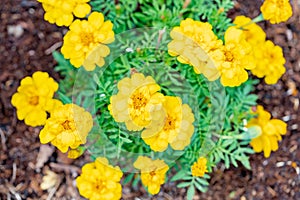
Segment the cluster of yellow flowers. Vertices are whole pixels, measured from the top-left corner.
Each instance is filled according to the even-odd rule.
[[[102,13],[96,12],[92,12],[88,18],[88,20],[76,20],[70,25],[70,29],[67,33],[63,38],[64,42],[61,50],[63,55],[66,59],[70,59],[71,64],[75,67],[78,68],[83,65],[86,70],[91,71],[95,69],[96,65],[100,67],[105,64],[104,58],[110,54],[110,50],[107,44],[112,43],[114,40],[113,24],[109,20],[104,22],[104,17]]]
[[[50,142],[62,152],[67,152],[70,147],[75,150],[79,147],[80,144],[84,144],[88,133],[91,129],[93,124],[92,116],[82,108],[74,104],[63,105],[59,100],[53,98],[54,94],[58,89],[58,84],[45,72],[38,71],[33,74],[32,77],[26,77],[21,80],[21,84],[18,88],[18,90],[12,97],[11,103],[16,107],[18,119],[24,120],[27,125],[34,126],[38,126],[45,125],[41,131],[39,137],[42,144]],[[74,152],[70,153],[70,157],[76,157]],[[47,111],[50,116],[51,117],[47,118]],[[77,156],[80,155],[78,151]]]
[[[253,53],[250,45],[243,36],[242,31],[234,27],[230,27],[225,34],[225,44],[222,43],[212,31],[212,27],[209,23],[196,21],[188,18],[180,23],[180,26],[173,28],[170,34],[173,40],[168,44],[168,51],[171,56],[177,56],[177,60],[182,63],[193,65],[195,73],[200,74],[202,73],[208,80],[213,81],[221,77],[221,83],[225,86],[232,86],[230,87],[238,86],[249,78],[245,69],[250,69],[254,68],[254,61],[250,55]]]
[[[238,16],[234,21],[235,26],[229,27],[226,31],[224,37],[224,44],[214,34],[212,30],[212,26],[206,22],[195,21],[189,18],[181,22],[179,27],[174,27],[170,34],[172,40],[168,45],[168,51],[171,56],[176,56],[179,62],[193,66],[195,73],[204,75],[210,82],[220,78],[222,85],[231,87],[238,86],[249,79],[247,70],[251,70],[252,73],[260,78],[265,77],[266,84],[275,84],[278,80],[285,72],[285,61],[282,50],[279,46],[274,45],[272,41],[266,39],[266,35],[262,29],[248,18],[244,16]]]
[[[186,104],[182,104],[180,97],[163,96],[163,94],[159,93],[160,87],[151,76],[146,77],[140,73],[134,73],[131,78],[124,78],[118,82],[117,86],[119,91],[116,95],[112,95],[110,101],[109,109],[116,122],[124,122],[129,131],[136,131],[144,129],[142,132],[141,136],[145,142],[149,145],[152,150],[161,152],[167,149],[169,143],[174,150],[182,150],[190,143],[190,139],[194,131],[194,127],[192,123],[194,122],[194,116],[190,107]]]
[[[134,167],[140,170],[141,172],[141,180],[143,184],[147,187],[149,193],[155,195],[153,194],[157,194],[160,190],[160,186],[165,183],[165,175],[166,173],[169,169],[168,165],[162,160],[159,159],[153,160],[150,158],[143,156],[139,156],[137,160],[134,163]]]
[[[222,85],[232,87],[238,86],[248,80],[248,70],[258,77],[263,78],[267,84],[275,84],[285,71],[285,61],[282,50],[271,41],[266,39],[266,34],[254,21],[244,16],[238,16],[234,21],[235,26],[230,27],[225,31],[224,42],[215,35],[210,24],[188,18],[182,21],[179,26],[173,28],[170,34],[172,40],[168,45],[168,53],[173,56],[181,63],[191,65],[196,74],[202,74],[210,81],[220,80]],[[190,144],[194,129],[194,115],[189,105],[182,103],[181,97],[165,96],[159,92],[161,88],[151,76],[146,77],[140,73],[133,73],[130,78],[126,77],[117,83],[118,93],[111,96],[108,109],[116,122],[124,123],[129,131],[141,131],[141,137],[148,146],[155,152],[164,152],[169,146],[175,150],[182,150]],[[64,153],[68,152],[68,157],[75,158],[83,154],[84,149],[81,145],[85,144],[88,134],[93,126],[93,119],[90,113],[80,106],[73,104],[64,104],[53,97],[58,88],[58,84],[45,72],[35,72],[32,76],[22,79],[17,92],[12,96],[11,103],[17,110],[17,117],[28,125],[33,126],[45,125],[38,135],[42,144],[50,143]],[[109,20],[105,21],[102,13],[96,12],[91,12],[90,0],[38,0],[42,5],[45,11],[44,17],[46,21],[62,26],[69,26],[69,30],[63,38],[62,54],[76,69],[82,66],[88,71],[93,71],[97,66],[104,67],[106,57],[110,54],[109,44],[115,40],[113,25]],[[82,174],[75,180],[81,196],[92,200],[105,199],[120,199],[122,194],[122,187],[120,183],[123,174],[120,168],[110,165],[107,159],[99,156],[94,162],[86,164],[82,167]],[[287,124],[277,119],[271,119],[271,115],[261,106],[257,106],[257,117],[252,119],[248,122],[247,127],[255,130],[258,136],[252,139],[250,143],[255,152],[264,152],[264,157],[269,157],[272,151],[278,150],[278,142],[287,131]],[[140,170],[142,183],[147,189],[150,194],[157,194],[164,183],[169,167],[163,160],[139,156],[133,165],[136,169]],[[265,0],[261,8],[263,19],[269,20],[273,24],[288,20],[292,14],[292,9],[289,0]],[[203,177],[207,171],[207,159],[200,156],[190,169],[193,177]]]
[[[75,67],[78,68],[82,66],[88,71],[94,70],[96,66],[102,67],[105,63],[104,58],[110,54],[110,50],[107,44],[113,43],[114,39],[113,25],[110,20],[104,22],[104,17],[102,13],[96,12],[91,13],[91,6],[87,3],[91,0],[38,0],[42,5],[45,11],[44,19],[51,23],[55,23],[59,26],[70,26],[69,30],[63,39],[64,41],[61,51],[65,58],[70,60],[71,64]],[[74,20],[74,16],[78,18],[84,18],[89,14],[87,21],[78,19]]]
[[[285,135],[287,131],[287,124],[281,120],[277,119],[271,119],[271,115],[269,112],[265,111],[263,107],[259,105],[258,104],[256,112],[253,113],[258,114],[256,118],[250,120],[247,125],[248,128],[255,128],[259,135],[251,140],[250,144],[255,152],[261,152],[263,151],[266,158],[270,156],[271,151],[276,151],[278,148],[278,141],[281,141],[282,139],[281,135]]]
[[[265,0],[263,4],[260,9],[262,13],[264,19],[271,21],[269,22],[273,24],[274,24],[286,21],[292,16],[292,8],[289,2],[289,0]]]
[[[237,25],[235,26],[241,30],[242,30],[242,33],[246,39],[246,41],[250,44],[253,51],[252,57],[255,61],[255,67],[251,69],[252,74],[256,75],[257,77],[261,78],[265,77],[264,81],[268,84],[275,84],[279,79],[285,72],[285,66],[284,68],[285,61],[281,47],[274,45],[272,41],[266,39],[266,35],[262,29],[256,24],[252,22],[250,18],[243,16],[237,16],[233,23]]]
[[[43,7],[45,11],[44,18],[48,22],[57,24],[59,26],[69,26],[72,22],[74,18],[74,16],[79,18],[83,18],[88,14],[89,14],[91,10],[91,6],[87,3],[91,0],[39,0],[37,1],[41,2]]]
[[[203,177],[206,172],[208,172],[207,169],[207,159],[204,157],[199,157],[196,163],[195,161],[194,163],[191,167],[191,172],[194,177]]]
[[[177,56],[178,61],[182,63],[192,65],[196,74],[203,74],[208,80],[213,81],[219,78],[220,74],[218,70],[218,66],[223,62],[223,53],[221,49],[222,47],[222,41],[218,39],[216,35],[212,32],[212,27],[209,23],[205,23],[192,20],[194,19],[187,18],[181,22],[179,27],[174,27],[170,33],[171,38],[173,39],[168,45],[168,51],[171,56]]]
[[[17,111],[17,116],[19,120],[24,120],[26,124],[33,127],[38,126],[45,125],[47,117],[47,112],[49,113],[53,111],[54,109],[63,104],[59,100],[53,99],[54,93],[58,90],[58,86],[57,82],[55,82],[53,78],[49,77],[48,73],[38,71],[33,74],[32,77],[26,77],[22,79],[20,85],[17,90],[17,91],[12,97],[11,104],[16,107]]]
[[[78,188],[81,195],[86,198],[92,200],[117,200],[121,198],[122,192],[122,187],[120,183],[120,179],[122,178],[123,174],[119,167],[114,167],[109,164],[107,159],[102,157],[98,157],[94,162],[86,164],[82,167],[82,172],[80,176],[76,178],[76,183]]]

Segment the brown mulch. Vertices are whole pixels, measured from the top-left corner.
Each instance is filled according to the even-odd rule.
[[[65,29],[57,27],[48,23],[43,20],[43,10],[40,4],[33,0],[2,0],[0,8],[1,19],[0,24],[0,105],[0,199],[81,199],[75,187],[75,177],[79,174],[81,166],[90,159],[87,155],[75,161],[70,160],[48,145],[41,145],[38,136],[40,128],[27,127],[23,122],[16,119],[15,110],[10,103],[11,96],[16,90],[21,79],[39,70],[47,72],[58,81],[60,76],[54,72],[53,67],[55,63],[52,57],[51,52],[60,46]],[[286,65],[287,71],[280,81],[275,85],[267,85],[262,81],[257,87],[257,92],[259,96],[259,102],[275,117],[285,120],[288,124],[288,132],[279,146],[279,150],[271,154],[270,158],[265,159],[262,154],[251,155],[251,171],[242,167],[225,170],[223,165],[219,165],[211,174],[210,186],[207,193],[197,193],[194,199],[300,199],[300,174],[296,172],[300,165],[300,112],[299,108],[300,86],[300,1],[293,0],[294,15],[288,22],[277,25],[272,25],[266,21],[259,24],[266,30],[268,39],[282,47],[286,58]],[[240,14],[252,17],[258,16],[262,1],[238,0],[234,9],[228,15],[233,18]],[[174,184],[166,184],[159,195],[152,199],[184,199],[185,190],[176,188]],[[43,191],[40,187],[43,176],[48,169],[58,174],[57,183],[53,189]],[[133,199],[137,197],[144,199],[150,199],[150,197],[142,191],[133,191],[127,186],[123,189],[125,199]]]

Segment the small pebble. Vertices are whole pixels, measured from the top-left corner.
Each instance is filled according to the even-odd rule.
[[[16,38],[18,38],[22,36],[24,32],[24,30],[22,26],[20,25],[8,25],[7,28],[8,34],[11,35],[12,35]]]
[[[293,34],[291,30],[289,29],[287,29],[286,31],[286,35],[289,42],[290,41],[293,39]]]

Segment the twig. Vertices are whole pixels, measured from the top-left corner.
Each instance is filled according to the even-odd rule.
[[[55,193],[58,189],[62,181],[61,177],[58,182],[55,186],[55,187],[51,189],[48,195],[46,200],[51,200]]]
[[[13,171],[12,176],[10,181],[11,185],[15,180],[16,178],[17,166],[15,162],[13,164]]]
[[[0,130],[1,142],[2,146],[2,150],[5,151],[7,150],[6,141],[5,135],[3,131],[2,130],[1,128]]]
[[[18,194],[10,184],[6,184],[6,185],[10,192],[11,193],[14,195],[17,200],[22,200],[21,196]]]
[[[183,5],[183,9],[187,8],[188,6],[191,2],[191,0],[185,0],[184,4]]]
[[[165,33],[166,29],[165,27],[161,30],[159,30],[159,34],[157,43],[156,48],[157,49],[158,49],[161,41],[164,33]]]
[[[48,55],[49,55],[54,51],[60,47],[61,47],[62,43],[63,42],[58,42],[52,45],[52,46],[45,50],[45,54]]]
[[[72,165],[68,165],[55,163],[51,163],[49,164],[50,166],[51,167],[59,171],[63,171],[67,173],[72,172],[77,172],[79,174],[81,172],[80,168]]]

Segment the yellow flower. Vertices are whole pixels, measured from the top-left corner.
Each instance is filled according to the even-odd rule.
[[[84,148],[80,147],[79,147],[75,149],[70,149],[68,152],[68,153],[67,157],[73,159],[75,159],[81,156],[84,152]]]
[[[292,15],[292,8],[289,2],[289,0],[265,0],[263,4],[260,9],[263,15],[264,19],[271,21],[269,22],[273,24],[274,24],[287,21]]]
[[[252,54],[252,48],[248,42],[246,41],[242,30],[238,29],[235,27],[229,27],[225,33],[225,45],[224,47],[225,61],[220,68],[221,76],[221,81],[222,85],[232,87],[240,85],[248,79],[248,72],[244,69],[252,69],[256,66]]]
[[[62,104],[60,101],[53,99],[54,92],[58,90],[58,84],[52,79],[54,78],[49,77],[48,73],[38,71],[33,74],[32,77],[26,77],[22,79],[20,85],[17,90],[17,91],[12,97],[11,101],[12,105],[16,107],[17,111],[17,116],[19,120],[24,120],[27,125],[33,126],[37,126],[44,125],[46,121],[47,117],[46,111],[50,112],[53,108],[58,106]]]
[[[206,167],[207,161],[208,160],[204,157],[199,157],[196,163],[195,161],[194,163],[191,167],[191,171],[193,176],[198,177],[203,177],[206,172],[208,172],[207,169],[207,165]]]
[[[80,194],[84,197],[91,200],[117,200],[121,198],[122,192],[122,187],[120,183],[120,179],[124,175],[118,166],[114,167],[109,164],[107,158],[99,157],[92,163],[85,164],[82,168],[82,172],[80,176],[76,178],[76,183]]]
[[[89,14],[91,10],[91,6],[86,3],[90,1],[91,0],[39,0],[37,1],[41,2],[43,7],[45,11],[44,19],[49,22],[51,23],[55,23],[59,26],[69,26],[72,22],[74,18],[73,13],[76,17],[83,18],[88,14]]]
[[[163,122],[163,126],[158,125],[154,123],[150,126],[145,129],[142,133],[142,138],[145,142],[145,143],[149,145],[152,150],[161,152],[167,149],[169,143],[173,149],[178,150],[183,150],[190,142],[191,137],[194,132],[194,127],[192,123],[194,122],[194,116],[190,107],[186,104],[182,105],[182,101],[180,97],[176,97],[166,96],[163,104],[163,108],[166,114],[161,120]],[[156,127],[160,127],[159,129]]]
[[[160,191],[160,187],[165,181],[165,175],[166,173],[169,169],[168,165],[166,165],[164,161],[159,159],[153,160],[147,157],[143,156],[139,156],[137,160],[135,161],[134,166],[136,168],[140,170],[141,170],[141,180],[143,184],[143,185],[147,187],[149,193],[153,195],[158,193]]]
[[[39,136],[42,144],[45,144],[51,142],[51,144],[57,147],[60,151],[64,153],[68,151],[69,147],[75,149],[80,145],[86,143],[86,138],[93,125],[93,120],[91,114],[80,107],[74,104],[68,104],[60,106],[51,112],[50,118],[48,118],[44,127],[41,131]]]
[[[250,18],[243,16],[237,16],[233,22],[239,29],[243,30],[243,33],[247,42],[251,44],[254,47],[261,44],[262,43],[266,40],[266,34],[262,28],[258,25],[257,24],[252,22]]]
[[[281,47],[276,45],[275,46],[272,41],[268,40],[267,41],[263,43],[258,47],[254,53],[255,60],[259,60],[260,61],[256,63],[256,67],[250,71],[253,73],[253,74],[260,78],[265,77],[264,79],[267,84],[273,84],[277,83],[278,79],[284,74],[286,70],[284,66],[285,62],[285,60]]]
[[[61,50],[63,55],[66,59],[70,59],[71,64],[77,68],[83,65],[86,70],[91,71],[95,69],[96,65],[100,67],[105,64],[104,58],[110,54],[110,50],[107,44],[114,42],[114,33],[112,29],[113,25],[110,20],[104,22],[104,17],[102,13],[92,12],[88,19],[89,20],[76,20],[70,25],[70,29],[64,37],[64,43]]]
[[[224,60],[224,56],[222,50],[222,41],[218,40],[217,36],[213,33],[212,28],[210,24],[206,22],[195,21],[192,19],[188,18],[181,22],[179,27],[174,27],[170,33],[172,40],[168,45],[168,51],[171,56],[177,56],[177,60],[182,63],[192,65],[194,68],[195,73],[200,74],[202,73],[208,80],[213,81],[219,78],[220,74],[219,73],[218,68]]]
[[[280,120],[276,119],[271,119],[271,114],[266,111],[265,111],[263,107],[259,105],[258,107],[257,105],[257,110],[255,113],[258,115],[257,118],[252,119],[248,122],[247,126],[248,128],[252,127],[256,128],[259,133],[259,135],[251,140],[250,144],[255,152],[259,152],[264,151],[264,155],[266,158],[270,156],[271,151],[276,151],[278,148],[278,141],[281,141],[282,139],[281,135],[285,135],[287,131],[287,124],[284,122]]]
[[[110,99],[110,103],[111,103],[108,107],[110,113],[114,118],[116,122],[125,122],[127,129],[131,131],[134,130],[140,130],[145,127],[150,125],[153,120],[158,120],[162,118],[163,113],[160,114],[163,100],[164,102],[164,96],[160,93],[156,92],[161,89],[160,88],[153,78],[149,76],[145,77],[142,73],[134,73],[131,78],[127,77],[119,81],[117,86],[119,91],[116,95],[112,95]],[[155,113],[155,117],[153,116]]]

